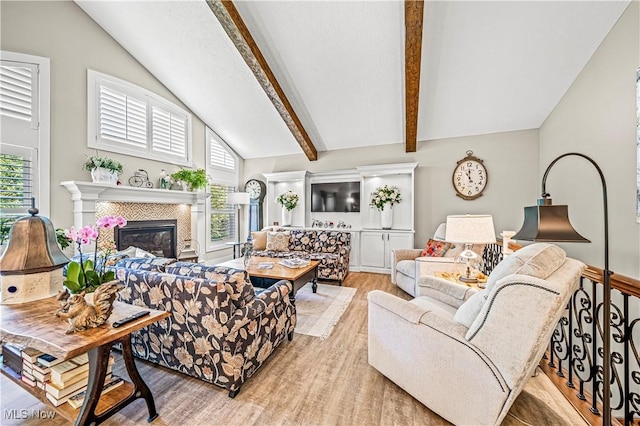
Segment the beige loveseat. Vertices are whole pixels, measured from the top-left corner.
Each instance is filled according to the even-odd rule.
[[[538,243],[522,248],[498,264],[490,275],[485,290],[474,293],[466,302],[460,294],[467,291],[465,286],[432,277],[432,289],[440,288],[440,292],[434,291],[431,297],[423,296],[407,301],[378,290],[369,293],[368,355],[371,365],[433,411],[454,424],[475,425],[500,424],[538,364],[569,299],[576,289],[584,266],[581,262],[566,257],[563,250],[554,245]]]

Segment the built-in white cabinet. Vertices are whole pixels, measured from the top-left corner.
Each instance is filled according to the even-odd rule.
[[[368,231],[363,230],[360,234],[361,249],[360,250],[360,267],[361,271],[389,273],[392,261],[391,251],[395,249],[408,249],[413,248],[414,240],[414,235],[413,231]]]
[[[299,203],[292,213],[292,227],[308,228],[313,226],[314,222],[333,222],[335,227],[332,229],[352,232],[351,244],[350,269],[382,273],[391,273],[391,250],[399,248],[413,248],[415,205],[414,180],[417,163],[399,163],[393,164],[360,166],[350,170],[319,172],[295,171],[263,174],[267,181],[266,211],[265,226],[282,225],[282,207],[274,201],[277,196],[289,190],[295,192],[299,197]],[[354,182],[356,188],[349,199],[359,197],[359,209],[330,212],[313,208],[313,184],[346,183]],[[381,212],[369,205],[372,193],[378,188],[385,185],[397,186],[402,196],[401,202],[393,206],[393,221],[390,229],[381,229]],[[340,221],[349,227],[337,228]],[[359,196],[357,191],[359,183]]]
[[[270,173],[264,175],[267,180],[267,194],[264,203],[266,210],[265,226],[278,225],[282,225],[282,206],[276,202],[276,198],[281,194],[291,191],[299,196],[298,204],[291,214],[292,221],[290,226],[299,227],[306,227],[306,211],[308,210],[307,197],[305,193],[308,172],[304,171],[294,171],[292,172]]]

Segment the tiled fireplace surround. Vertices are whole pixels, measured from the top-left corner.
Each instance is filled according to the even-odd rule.
[[[185,240],[192,239],[203,242],[205,237],[206,215],[205,203],[209,194],[202,192],[193,192],[118,186],[87,182],[67,181],[60,184],[70,192],[73,203],[74,224],[76,228],[89,224],[94,224],[97,218],[107,215],[120,215],[131,221],[167,219],[177,219],[178,253],[184,246]],[[114,240],[114,232],[106,235],[107,239]],[[92,246],[89,251],[93,250]]]

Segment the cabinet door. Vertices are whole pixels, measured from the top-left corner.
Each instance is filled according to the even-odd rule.
[[[413,248],[414,240],[413,233],[396,233],[390,232],[386,238],[387,242],[386,265],[387,268],[391,268],[392,264],[392,260],[391,251],[395,249],[409,249]]]
[[[385,268],[385,252],[387,233],[377,232],[362,232],[360,238],[360,256],[361,266],[377,267],[381,268]]]

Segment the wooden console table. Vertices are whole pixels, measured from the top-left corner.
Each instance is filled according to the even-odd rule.
[[[67,335],[68,321],[54,316],[60,305],[54,297],[37,301],[15,305],[0,305],[0,343],[13,343],[34,348],[62,359],[72,358],[84,353],[88,353],[89,361],[89,378],[86,398],[79,412],[67,404],[53,408],[63,416],[77,425],[99,424],[118,411],[138,398],[143,398],[146,402],[149,414],[148,421],[152,421],[158,416],[151,391],[138,373],[133,357],[130,334],[139,329],[169,316],[168,312],[153,310],[115,301],[113,312],[107,323],[100,327]],[[124,362],[131,381],[100,398],[106,375],[111,348],[116,343],[121,343]],[[43,390],[28,386],[4,368],[3,373],[46,404],[50,405]],[[151,314],[117,328],[110,327],[112,322],[129,316],[142,310],[149,310]]]

